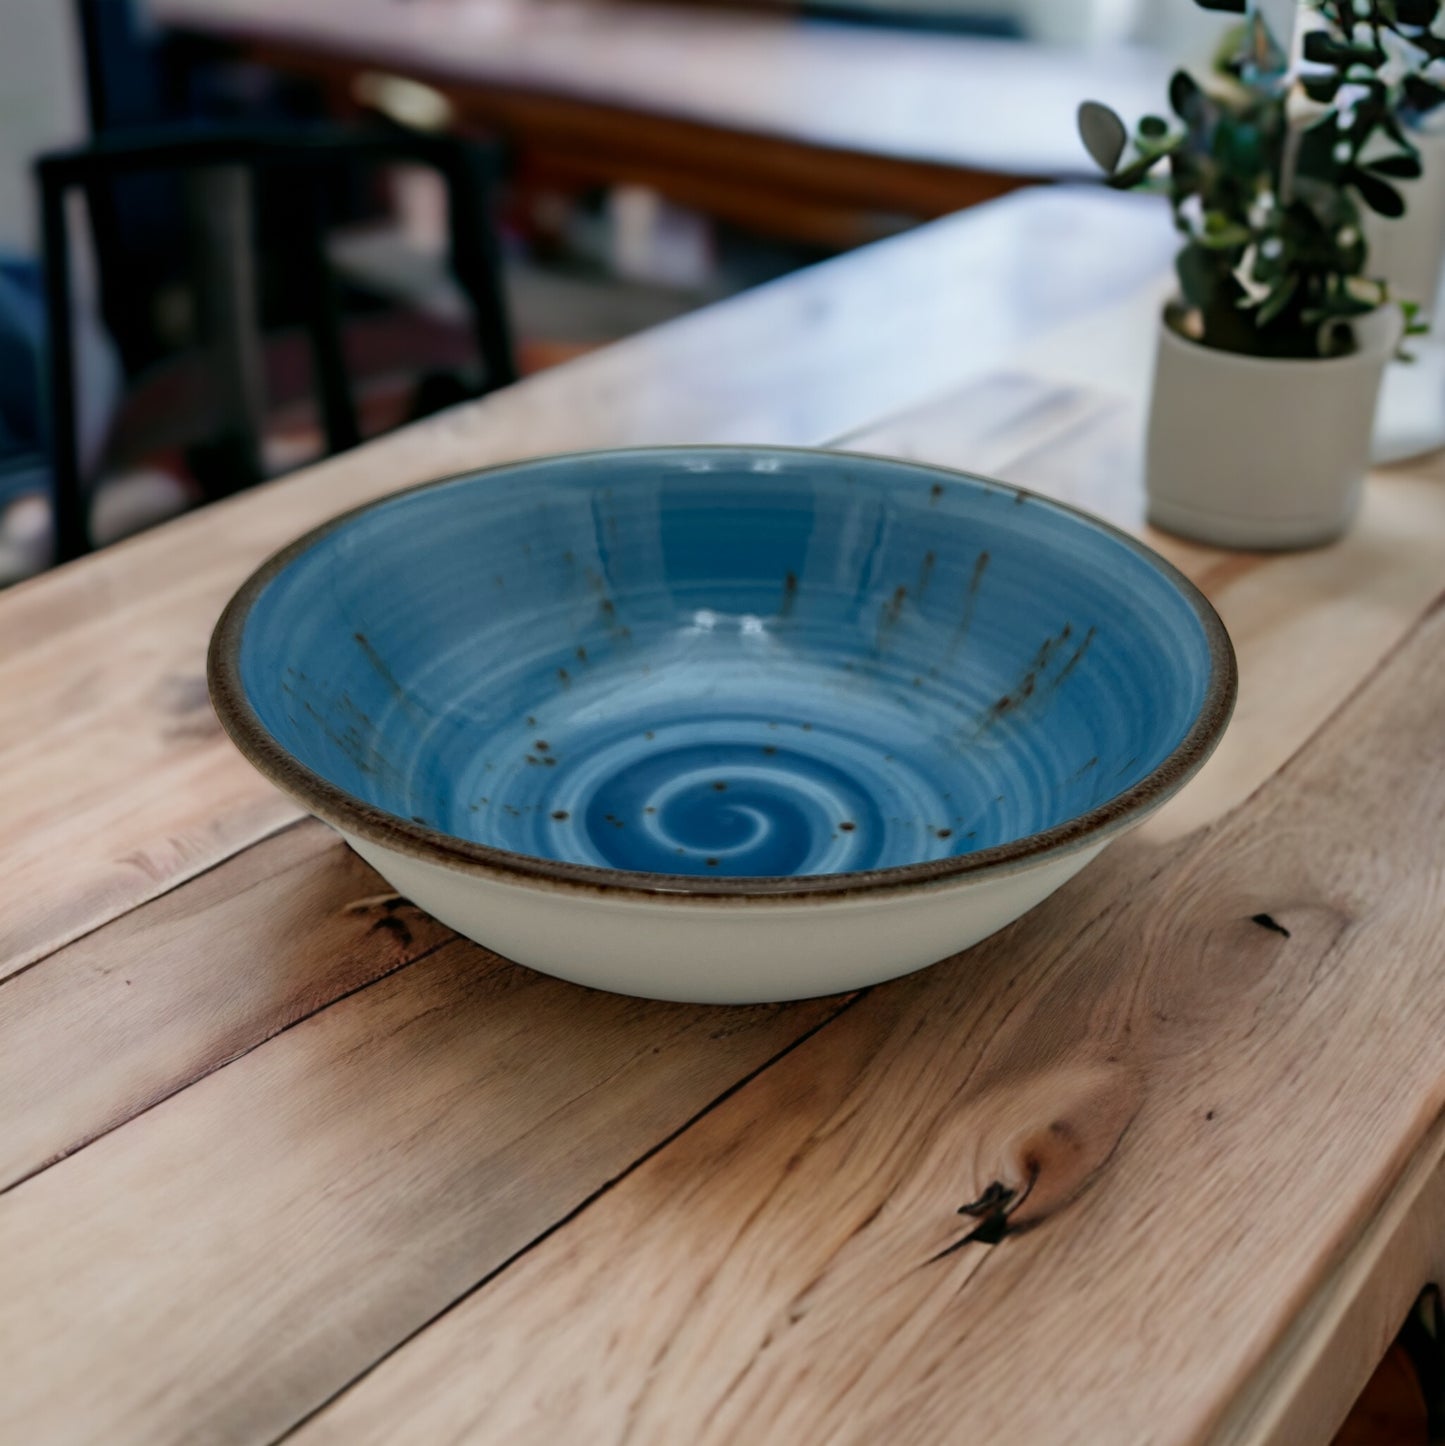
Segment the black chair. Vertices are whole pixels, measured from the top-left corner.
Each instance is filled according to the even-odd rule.
[[[450,270],[467,301],[481,375],[464,390],[475,396],[516,379],[512,346],[501,286],[499,256],[491,216],[495,162],[491,151],[457,138],[396,130],[354,131],[330,128],[226,129],[104,135],[89,145],[41,157],[37,162],[50,336],[50,392],[57,557],[64,562],[91,548],[75,430],[76,408],[67,196],[114,193],[116,179],[141,175],[179,176],[188,191],[188,242],[196,334],[217,406],[192,420],[209,428],[202,482],[208,495],[219,495],[262,480],[254,202],[283,207],[289,242],[262,257],[268,277],[282,279],[303,310],[327,451],[332,454],[357,444],[361,433],[343,348],[341,284],[326,256],[327,176],[340,168],[403,163],[439,174],[448,194]],[[107,267],[98,267],[105,288]]]

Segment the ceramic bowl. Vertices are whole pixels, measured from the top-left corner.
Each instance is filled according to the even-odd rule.
[[[1189,779],[1222,735],[1235,697],[1235,658],[1220,620],[1194,586],[1142,545],[1098,521],[1008,485],[901,461],[818,451],[724,446],[596,453],[517,463],[399,493],[328,523],[275,556],[242,587],[217,626],[210,657],[211,694],[225,729],[260,771],[344,836],[394,887],[449,926],[512,959],[575,982],[648,997],[736,1004],[845,991],[905,973],[969,947],[1039,902]]]

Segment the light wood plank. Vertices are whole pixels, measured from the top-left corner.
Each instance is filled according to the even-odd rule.
[[[307,820],[85,938],[0,987],[0,1190],[62,1157],[336,999],[429,953],[455,936],[399,897],[325,826]]]
[[[1150,1188],[1189,1196],[1189,1182],[1222,1173],[1212,1210],[1250,1208],[1240,1153],[1264,1161],[1261,1189],[1319,1190],[1288,1217],[1304,1221],[1266,1264],[1365,1287],[1317,1285],[1300,1327],[1305,1345],[1290,1346],[1289,1313],[1301,1298],[1260,1301],[1220,1224],[1189,1198],[1177,1229],[1201,1230],[1184,1242],[1169,1301],[1193,1300],[1196,1272],[1215,1291],[1238,1285],[1207,1324],[1222,1318],[1237,1366],[1228,1363],[1185,1401],[1202,1421],[1203,1398],[1253,1400],[1240,1437],[1327,1422],[1438,1235],[1428,1159],[1394,1187],[1397,1218],[1378,1205],[1413,1100],[1419,1126],[1429,1114],[1427,1056],[1440,1053],[1422,898],[1439,912],[1439,875],[1417,864],[1431,822],[1439,833],[1438,761],[1423,741],[1419,701],[1383,697],[1388,736],[1372,741],[1355,705],[1284,776],[1153,885],[1167,861],[1159,839],[1122,845],[1008,937],[856,1006],[806,1050],[809,1066],[773,1070],[528,1257],[552,1261],[547,1290],[592,1287],[596,1235],[562,1241],[600,1211],[630,1248],[688,1256],[678,1275],[627,1274],[612,1301],[661,1299],[661,1330],[682,1321],[680,1355],[662,1352],[655,1394],[635,1393],[636,1336],[620,1335],[602,1363],[619,1385],[601,1408],[664,1440],[710,1357],[752,1359],[718,1322],[741,1290],[745,1328],[755,1307],[779,1323],[771,1291],[796,1288],[796,1270],[824,1263],[818,1289],[715,1420],[763,1434],[805,1401],[787,1391],[787,1375],[811,1351],[859,1367],[857,1389],[883,1402],[889,1352],[919,1349],[901,1361],[902,1411],[937,1404],[930,1393],[982,1362],[985,1381],[1008,1377],[999,1340],[979,1339],[972,1321],[1010,1322],[1010,1301],[1050,1296],[1056,1271],[1086,1304],[1077,1253],[1119,1292],[1126,1247],[1160,1227],[1114,1170],[1143,1171]],[[249,1440],[286,1428],[822,1016],[805,1010],[719,1014],[626,1004],[552,985],[455,943],[279,1036],[12,1191],[0,1202],[0,1258],[23,1263],[0,1297],[0,1339],[33,1335],[10,1361],[23,1388],[0,1403],[0,1437]],[[9,1016],[11,1040],[37,1070],[45,1027],[57,1030],[54,1108],[12,1162],[62,1153],[387,965],[365,932],[347,958],[327,953],[361,916],[336,918],[351,885],[297,855],[297,872],[280,883],[282,852],[315,833],[289,832],[5,983],[36,1009]],[[26,792],[18,758],[42,763],[56,745],[99,789],[123,791],[109,819],[131,865],[161,892],[192,866],[167,854],[173,823],[194,817],[199,850],[237,847],[229,813],[215,834],[217,806],[243,814],[250,794],[227,796],[194,674],[172,668],[175,603],[207,606],[207,568],[226,567],[226,546],[259,547],[275,521],[250,500],[181,524],[198,531],[200,557],[137,543],[0,603],[26,666],[0,676],[39,689],[54,733],[46,747],[3,721],[22,719],[31,697],[0,687],[0,766]],[[1336,669],[1321,691],[1290,651],[1341,631],[1350,667],[1404,631],[1418,602],[1440,492],[1431,476],[1386,491],[1402,500],[1353,555],[1350,546],[1297,560],[1228,559],[1200,550],[1185,560],[1223,605],[1254,578],[1239,620],[1258,629],[1247,658],[1279,656],[1293,685],[1246,724],[1262,738],[1279,722],[1292,751],[1342,690]],[[1120,410],[1107,399],[1023,375],[960,392],[891,428],[907,448],[1122,505]],[[988,1169],[1019,1164],[1037,1126],[1074,1122],[1081,1153],[1049,1155],[1033,1205],[1062,1201],[1079,1182],[1078,1216],[1071,1205],[1049,1224],[1084,1222],[1060,1245],[1054,1228],[1005,1241],[996,1257],[1050,1245],[1044,1265],[1028,1257],[1016,1295],[980,1300],[963,1326],[946,1294],[892,1272],[917,1244],[943,1249],[964,1188],[983,1189]],[[520,1352],[518,1388],[497,1408],[522,1434],[550,1429],[570,1398],[592,1408],[593,1382],[565,1379],[539,1408],[530,1395],[528,1343],[541,1340],[554,1362],[594,1362],[597,1300],[568,1305],[566,1328],[539,1320],[490,1349]],[[294,900],[316,947],[297,950],[297,977],[281,974],[285,949],[230,900],[251,877],[267,897]],[[1381,1027],[1407,1067],[1371,1116],[1371,1077],[1352,1053],[1337,1078],[1317,1041],[1367,1041]],[[1257,1096],[1342,1106],[1341,1139],[1306,1161],[1306,1126],[1319,1119],[1270,1116],[1267,1136],[1250,1113]],[[132,1005],[100,971],[155,948],[151,992]],[[900,1341],[866,1360],[844,1320],[903,1318]],[[1212,1143],[1176,1092],[1220,1083],[1221,1138]],[[382,1391],[378,1421],[393,1420],[383,1385],[470,1307],[461,1307],[353,1394]],[[1244,919],[1264,906],[1294,928],[1307,960]],[[1065,1326],[1045,1299],[1044,1360],[1065,1359]],[[156,711],[152,752],[126,753],[123,729]],[[221,988],[254,942],[267,975]],[[1245,790],[1248,758],[1219,786],[1207,814]],[[1350,1232],[1374,1239],[1371,1266],[1350,1274]],[[452,1381],[436,1409],[467,1430],[470,1401],[457,1408]],[[1322,1381],[1323,1404],[1296,1415],[1305,1388],[1271,1382]],[[362,486],[384,487],[386,458],[412,456],[401,437]],[[205,920],[231,925],[193,962]],[[1292,1056],[1257,1061],[1258,1040],[1282,1039]],[[104,713],[117,686],[127,713],[108,733]],[[59,1080],[85,1044],[95,1071]],[[1400,834],[1377,841],[1365,823],[1387,815]],[[250,532],[210,531],[212,516],[237,518]],[[914,1421],[878,1420],[878,1433],[901,1437]],[[857,356],[858,397],[879,395]],[[961,1342],[955,1352],[930,1337],[931,1321]],[[95,815],[69,820],[72,848]],[[68,678],[44,661],[85,660]],[[1162,1160],[1174,1131],[1186,1160]],[[288,487],[269,493],[273,509],[292,504]],[[475,1298],[511,1288],[511,1270]]]
[[[1262,1442],[1277,1446],[1327,1437],[1338,1419],[1344,1381],[1360,1380],[1383,1354],[1424,1284],[1445,1280],[1445,1119],[1438,1116],[1413,1156],[1408,1169],[1289,1328],[1244,1391],[1231,1401],[1215,1435],[1219,1443]],[[1382,1444],[1395,1438],[1376,1435]]]
[[[839,1008],[839,1001],[727,1010],[654,1004],[578,989],[515,967],[459,940],[314,1016],[0,1197],[0,1339],[6,1342],[5,1390],[0,1391],[0,1440],[23,1442],[249,1443],[274,1437],[586,1199],[724,1091]]]
[[[1113,850],[1068,891],[960,960],[875,991],[695,1125],[591,1207],[369,1374],[297,1435],[308,1446],[397,1440],[622,1441],[968,1440],[1189,1442],[1229,1431],[1228,1403],[1253,1401],[1238,1440],[1266,1419],[1280,1442],[1312,1439],[1292,1428],[1337,1426],[1386,1343],[1376,1335],[1330,1356],[1330,1373],[1277,1369],[1293,1322],[1345,1307],[1377,1273],[1353,1268],[1358,1253],[1407,1230],[1421,1240],[1445,1235],[1439,1195],[1397,1186],[1433,1180],[1445,1086],[1445,879],[1437,846],[1445,820],[1445,610],[1436,609],[1374,679],[1285,770],[1218,826],[1185,840]],[[1419,1281],[1386,1278],[1397,1321]]]
[[[6,868],[0,872],[0,978],[202,870],[298,817],[292,806],[254,776],[215,729],[203,697],[204,652],[210,628],[229,594],[251,568],[295,534],[348,506],[431,476],[557,449],[667,442],[740,440],[814,444],[984,375],[1011,349],[1115,293],[1124,294],[1167,253],[1170,238],[1156,207],[1092,192],[1029,193],[832,262],[605,350],[255,492],[227,501],[0,596],[0,769],[5,774]],[[1017,274],[1048,278],[1036,288],[1010,284]]]
[[[387,938],[368,937],[346,906],[358,897],[384,895],[385,886],[313,824],[254,847],[238,859],[79,941],[0,995],[0,1186],[74,1149],[292,1021],[399,962]],[[1153,538],[1201,580],[1225,613],[1240,644],[1244,704],[1226,747],[1203,777],[1148,826],[1152,836],[1172,837],[1238,803],[1304,741],[1420,612],[1439,579],[1428,548],[1444,545],[1445,491],[1432,481],[1392,477],[1377,483],[1362,531],[1339,550],[1300,557],[1232,557],[1161,536]],[[1092,506],[1138,529],[1139,493],[1129,477],[1132,409],[1078,388],[1004,374],[849,443],[972,465]],[[1400,546],[1374,529],[1375,500],[1398,496]],[[444,935],[424,920],[407,926],[423,950]],[[278,909],[257,914],[253,900],[272,887],[283,890]],[[1344,643],[1321,646],[1318,623],[1335,626]],[[205,930],[221,940],[221,948],[196,949]],[[1337,598],[1334,607],[1320,607],[1316,593]],[[309,926],[288,935],[293,916]]]

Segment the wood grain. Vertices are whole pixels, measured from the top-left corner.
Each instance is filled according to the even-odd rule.
[[[1134,286],[1167,256],[1170,235],[1155,207],[1097,193],[1061,191],[1023,195],[818,267],[587,357],[269,486],[207,509],[0,595],[0,771],[6,779],[7,868],[0,872],[0,978],[295,820],[297,811],[255,776],[218,732],[204,699],[204,653],[214,618],[247,571],[299,532],[352,505],[429,477],[549,450],[669,442],[738,440],[814,444],[978,378],[1029,338]],[[1036,287],[1007,285],[1018,272],[1048,278]]]
[[[1265,1442],[1283,1446],[1300,1440],[1325,1439],[1338,1418],[1343,1380],[1358,1380],[1379,1357],[1423,1284],[1445,1279],[1445,1122],[1437,1118],[1401,1177],[1267,1357],[1245,1390],[1228,1403],[1215,1436],[1220,1443]],[[1393,1444],[1401,1438],[1378,1433],[1374,1440]]]
[[[184,890],[172,892],[58,953],[41,972],[0,995],[0,1187],[62,1155],[274,1033],[276,1029],[410,957],[347,910],[355,898],[385,895],[385,886],[313,824],[264,842]],[[1359,683],[1375,657],[1399,640],[1439,586],[1433,551],[1445,545],[1445,490],[1433,481],[1395,476],[1377,480],[1360,532],[1331,553],[1245,558],[1193,547],[1161,534],[1151,538],[1205,585],[1239,639],[1244,703],[1227,743],[1205,775],[1147,826],[1151,837],[1172,837],[1223,813],[1259,785]],[[849,444],[975,466],[1089,505],[1126,526],[1139,527],[1139,494],[1121,458],[1131,439],[1133,411],[1107,397],[1014,374],[968,386],[947,400],[850,439]],[[406,927],[422,950],[444,936],[422,920]],[[253,900],[279,889],[277,912],[257,915]],[[1321,649],[1322,623],[1338,640]],[[197,948],[209,930],[221,947]]]
[[[455,936],[396,894],[327,828],[309,819],[82,939],[45,963],[11,978],[0,991],[0,1192],[335,1000],[427,954]]]
[[[1159,234],[1131,202],[1041,192],[908,236],[598,355],[0,597],[0,748],[12,842],[0,883],[0,1128],[0,1339],[7,1343],[0,1440],[267,1440],[316,1411],[301,1440],[492,1439],[1056,1439],[1060,1419],[1078,1439],[1324,1440],[1379,1357],[1425,1274],[1443,1270],[1438,1223],[1445,1209],[1441,825],[1445,614],[1434,612],[1445,495],[1437,465],[1380,475],[1357,535],[1321,553],[1250,559],[1154,537],[1220,604],[1240,646],[1245,694],[1228,753],[1141,836],[1122,841],[1039,912],[964,958],[856,1001],[725,1012],[624,1001],[539,979],[393,906],[375,877],[232,758],[205,708],[199,666],[211,619],[238,576],[303,525],[416,477],[499,457],[601,441],[826,438],[999,472],[1138,526],[1136,411],[1099,388],[1009,366],[1058,321],[1127,293]],[[1370,662],[1410,636],[1380,675]]]
[[[6,1389],[0,1393],[0,1440],[245,1443],[273,1438],[747,1075],[839,1008],[839,1001],[725,1010],[652,1004],[580,989],[522,970],[458,940],[309,1018],[0,1197],[0,1260],[5,1260],[0,1336],[6,1343]]]
[[[687,1131],[592,1206],[378,1367],[298,1434],[308,1445],[413,1439],[547,1441],[1058,1440],[1061,1421],[1075,1440],[1200,1441],[1226,1428],[1226,1405],[1269,1376],[1276,1441],[1305,1441],[1340,1424],[1389,1337],[1336,1350],[1305,1401],[1275,1356],[1328,1295],[1337,1312],[1367,1279],[1399,1321],[1420,1282],[1348,1268],[1360,1241],[1379,1237],[1417,1160],[1426,1179],[1445,1104],[1445,875],[1435,846],[1445,823],[1445,611],[1437,609],[1310,746],[1240,809],[1202,835],[1165,845],[1118,846],[1069,890],[960,960],[874,991]]]

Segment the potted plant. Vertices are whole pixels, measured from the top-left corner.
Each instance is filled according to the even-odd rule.
[[[1310,0],[1314,27],[1304,39],[1303,56],[1323,61],[1321,74],[1303,79],[1320,98],[1333,101],[1347,87],[1376,119],[1389,140],[1419,156],[1422,175],[1402,182],[1408,209],[1402,217],[1367,215],[1365,233],[1370,249],[1370,272],[1388,284],[1395,293],[1433,311],[1445,261],[1445,63],[1445,36],[1436,33],[1443,17],[1440,0]]]
[[[1172,118],[1145,116],[1131,137],[1115,113],[1091,101],[1080,108],[1080,129],[1086,146],[1115,187],[1162,187],[1169,197],[1182,241],[1176,264],[1179,294],[1161,317],[1146,453],[1150,521],[1171,531],[1227,547],[1309,547],[1332,539],[1348,528],[1358,508],[1381,377],[1411,319],[1369,271],[1363,214],[1402,215],[1406,205],[1394,182],[1419,178],[1418,154],[1377,91],[1355,80],[1365,62],[1354,43],[1310,41],[1306,68],[1293,63],[1293,41],[1280,44],[1257,13],[1249,15],[1230,65],[1203,85],[1182,70],[1173,77],[1168,95]],[[1244,0],[1212,0],[1205,9],[1241,9]]]
[[[1415,150],[1423,168],[1419,179],[1398,181],[1406,202],[1405,215],[1391,218],[1370,213],[1364,218],[1371,273],[1387,284],[1393,294],[1415,301],[1427,315],[1436,312],[1445,258],[1445,76],[1445,37],[1438,33],[1444,7],[1435,0],[1309,0],[1313,31],[1305,40],[1305,55],[1322,46],[1333,55],[1353,57],[1345,75],[1326,67],[1322,84],[1327,97],[1333,99],[1332,85],[1349,86],[1372,107],[1380,108],[1389,141]],[[1412,348],[1411,364],[1394,364],[1387,371],[1377,411],[1372,456],[1376,462],[1394,461],[1437,449],[1445,442],[1445,346],[1433,338]]]

